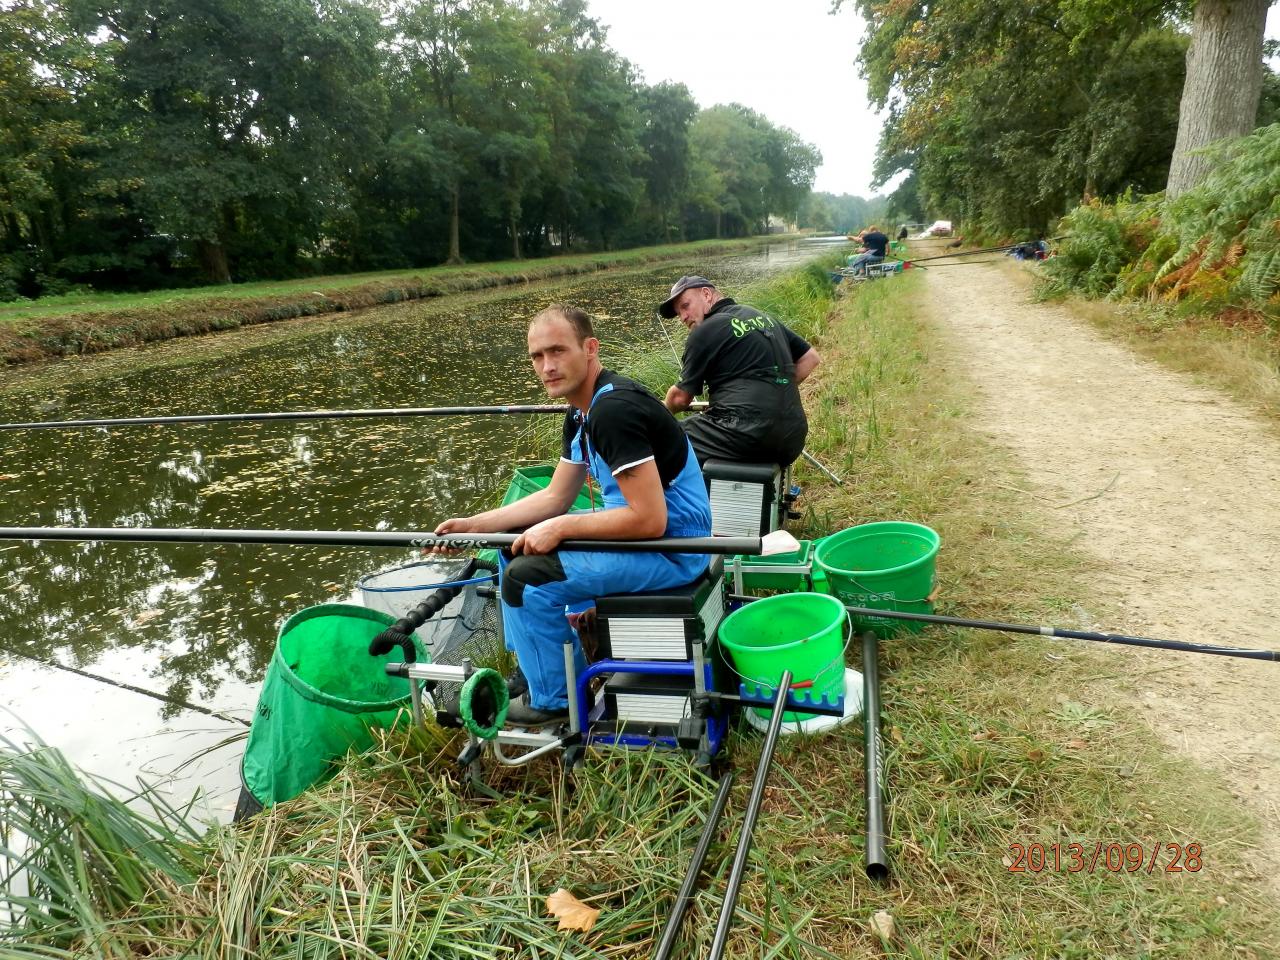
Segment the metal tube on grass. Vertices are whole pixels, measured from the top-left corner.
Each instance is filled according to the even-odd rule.
[[[867,631],[862,636],[864,756],[864,774],[866,821],[865,872],[869,879],[878,882],[887,880],[889,873],[884,822],[883,747],[880,730],[880,692],[878,662],[878,641],[874,631]]]
[[[734,776],[732,772],[728,772],[721,778],[719,788],[707,816],[705,824],[691,858],[687,872],[680,889],[652,960],[668,960],[674,947],[682,921],[693,898],[693,893],[705,859],[718,828],[719,823],[727,804]]]
[[[1045,626],[1025,625],[861,607],[846,605],[846,609],[855,616],[878,617],[984,630],[1082,640],[1104,643],[1268,661],[1280,662],[1280,652],[1249,648],[1228,647],[1090,631],[1079,631]]]
[[[772,709],[772,713],[743,819],[738,846],[729,874],[720,914],[708,959],[719,960],[723,955],[732,921],[735,906],[750,851],[754,827],[762,804],[769,771],[775,747],[780,734],[785,706],[792,682],[792,673],[788,670],[781,675]]]

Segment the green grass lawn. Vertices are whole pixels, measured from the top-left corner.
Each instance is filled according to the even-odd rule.
[[[540,259],[500,261],[470,264],[320,276],[288,280],[158,290],[142,293],[75,293],[36,300],[0,304],[0,323],[23,319],[169,306],[197,301],[306,295],[312,292],[337,291],[374,283],[389,283],[414,278],[448,281],[484,274],[501,276],[522,275],[552,275],[567,268],[594,264],[603,267],[677,257],[727,245],[749,247],[772,239],[760,237],[741,241],[709,240],[686,244],[670,244],[613,252],[576,254]]]

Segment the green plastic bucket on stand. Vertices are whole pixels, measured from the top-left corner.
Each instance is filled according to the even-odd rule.
[[[735,670],[743,680],[776,688],[784,671],[792,671],[792,690],[809,690],[815,700],[825,695],[832,704],[844,693],[844,650],[846,639],[842,628],[849,618],[841,602],[833,597],[810,592],[772,596],[748,603],[725,618],[719,628],[719,640],[730,653]],[[813,714],[797,711],[784,713],[784,722],[792,723],[808,719]],[[772,711],[767,708],[753,708],[760,717],[768,717]]]
[[[933,613],[932,597],[936,584],[936,559],[941,540],[937,533],[926,526],[908,522],[888,521],[859,525],[824,538],[815,547],[815,563],[825,575],[828,590],[843,603],[867,608],[922,613]],[[873,630],[882,638],[901,630],[920,632],[925,624],[887,618],[854,616],[854,627]]]
[[[386,659],[369,656],[369,641],[396,622],[386,613],[355,605],[325,604],[304,609],[283,622],[263,685],[241,766],[243,788],[262,808],[291,799],[335,773],[335,763],[353,749],[362,751],[374,743],[373,729],[389,729],[410,707],[409,680],[386,675],[384,663],[404,660],[397,646]],[[415,636],[419,662],[429,660]],[[240,807],[252,813],[252,806],[242,792]]]

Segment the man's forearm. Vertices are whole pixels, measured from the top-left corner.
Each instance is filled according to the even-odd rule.
[[[524,528],[564,513],[567,508],[548,489],[543,489],[508,505],[469,517],[472,532],[502,532],[520,528]]]
[[[666,526],[665,517],[641,513],[628,505],[590,513],[566,515],[562,520],[565,539],[610,539],[617,540],[658,538],[664,534]]]
[[[683,411],[689,409],[693,400],[693,395],[683,390],[674,384],[667,392],[664,403],[668,410],[674,413]]]

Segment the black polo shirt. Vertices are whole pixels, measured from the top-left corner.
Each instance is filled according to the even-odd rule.
[[[664,489],[672,483],[685,467],[688,456],[687,439],[679,424],[660,400],[636,381],[606,369],[600,374],[593,389],[594,397],[582,432],[583,418],[576,409],[566,415],[563,427],[561,458],[573,462],[590,462],[582,445],[584,438],[614,474],[654,459]],[[600,388],[610,384],[614,388],[600,395]]]
[[[768,337],[758,333],[764,329],[780,329],[793,363],[810,351],[810,344],[781,323],[763,312],[739,305],[727,296],[716,302],[707,315],[690,333],[684,351],[679,389],[694,396],[701,394],[705,385],[715,394],[716,390],[736,381],[773,379],[778,376],[777,360]]]

